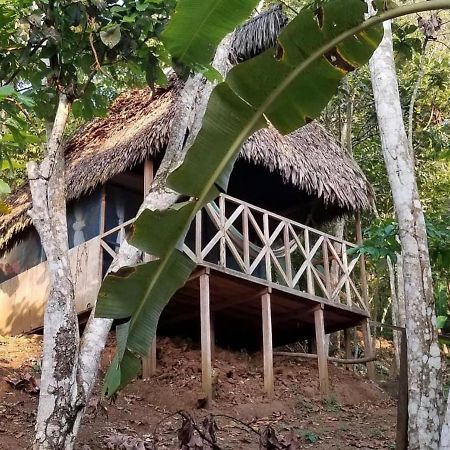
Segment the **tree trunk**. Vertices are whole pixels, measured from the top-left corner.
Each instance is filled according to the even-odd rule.
[[[399,308],[397,291],[396,284],[396,274],[394,265],[388,256],[387,261],[390,284],[391,308],[391,312],[392,324],[395,326],[399,326]],[[400,369],[400,354],[401,336],[399,340],[399,332],[393,328],[394,361],[395,363],[395,373],[398,374]]]
[[[36,425],[35,449],[64,449],[72,447],[71,436],[73,425],[73,412],[77,407],[79,401],[76,381],[77,353],[79,338],[77,317],[75,309],[74,290],[69,262],[65,194],[64,167],[64,158],[62,140],[71,104],[66,95],[62,93],[59,96],[59,104],[44,158],[40,165],[31,162],[28,166],[28,174],[33,203],[29,214],[38,233],[47,258],[49,273],[49,293],[44,318],[43,360],[40,394]]]
[[[391,22],[384,22],[384,38],[370,61],[370,68],[376,109],[383,153],[391,187],[394,205],[399,227],[399,235],[403,258],[403,272],[406,309],[406,323],[408,344],[409,436],[409,449],[437,449],[439,444],[440,418],[442,404],[441,385],[441,360],[437,336],[431,272],[424,216],[419,197],[413,165],[403,120],[393,54]]]

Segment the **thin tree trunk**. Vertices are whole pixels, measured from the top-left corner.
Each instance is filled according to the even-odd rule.
[[[414,109],[419,89],[425,74],[426,56],[426,49],[429,41],[426,37],[422,46],[422,51],[420,56],[419,69],[417,77],[416,82],[413,89],[408,110],[408,141],[410,153],[412,157],[414,164],[415,158],[413,144],[413,133],[414,113]]]
[[[399,320],[398,321],[399,312],[399,308],[397,292],[396,283],[396,274],[395,270],[394,265],[388,256],[387,261],[390,284],[391,308],[391,313],[392,323],[394,326],[398,326]],[[393,333],[394,355],[396,373],[400,372],[399,371],[400,365],[400,344],[401,342],[398,333],[394,328]]]
[[[342,81],[342,86],[345,92],[344,97],[343,106],[345,113],[343,117],[339,114],[339,124],[341,147],[350,155],[352,155],[352,130],[353,108],[353,97],[351,92],[351,88],[346,77]],[[341,346],[341,332],[337,332],[332,335],[326,334],[326,352],[329,356],[330,343],[339,350]],[[335,221],[333,235],[339,239],[343,240],[346,221],[345,217],[340,217]],[[331,264],[330,274],[331,284],[333,288],[339,283],[339,266],[336,261],[333,260]],[[341,246],[339,243],[335,243],[334,245],[338,255],[341,250]],[[341,106],[339,104],[339,111],[340,113]]]
[[[393,197],[394,205],[399,226],[399,235],[403,258],[403,272],[406,307],[406,323],[408,343],[409,437],[409,449],[437,449],[439,444],[440,424],[440,416],[442,405],[441,382],[441,360],[437,336],[431,272],[424,216],[419,197],[415,176],[402,114],[393,54],[391,22],[384,22],[384,38],[370,61],[371,76],[383,153]]]
[[[48,142],[44,159],[39,166],[35,163],[28,164],[28,175],[33,202],[33,206],[29,213],[41,240],[47,259],[49,271],[49,293],[44,318],[43,361],[40,394],[36,425],[35,449],[62,449],[71,448],[72,444],[70,437],[73,425],[72,411],[77,408],[78,396],[76,379],[77,353],[79,339],[77,315],[75,309],[74,290],[69,261],[66,214],[64,171],[64,158],[62,140],[70,109],[71,103],[65,94],[61,93],[55,119]]]
[[[402,327],[406,327],[406,311],[404,282],[403,269],[403,258],[401,253],[397,253],[396,271],[397,279],[397,289],[398,311],[398,326]]]

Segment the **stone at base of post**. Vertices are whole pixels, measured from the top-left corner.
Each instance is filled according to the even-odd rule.
[[[328,363],[328,356],[326,352],[325,338],[324,319],[323,305],[319,305],[314,311],[315,331],[316,337],[317,353],[318,361],[319,381],[320,391],[323,396],[326,397],[329,395],[329,386]]]
[[[156,336],[152,342],[150,346],[148,355],[142,359],[142,375],[144,379],[149,378],[155,375],[156,373],[157,362],[156,361]]]
[[[369,321],[368,318],[361,323],[362,328],[364,343],[365,357],[373,357],[375,352],[374,351]],[[376,376],[375,365],[373,361],[366,363],[367,371],[367,375],[370,380],[375,380]]]

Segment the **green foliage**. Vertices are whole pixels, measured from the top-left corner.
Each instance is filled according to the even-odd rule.
[[[226,35],[231,32],[244,20],[249,16],[259,0],[215,0],[211,1],[197,0],[179,0],[171,20],[162,34],[162,40],[170,53],[176,66],[186,66],[193,67],[199,72],[211,71],[209,65],[217,46]]]
[[[329,412],[336,412],[340,410],[341,406],[337,397],[335,393],[333,391],[329,396],[324,399],[324,405],[325,409]]]
[[[3,119],[0,128],[0,212],[7,212],[6,205],[1,200],[12,191],[10,185],[15,183],[16,179],[16,171],[23,166],[23,161],[21,157],[22,149],[27,146],[35,146],[41,144],[41,139],[29,119],[26,109],[33,107],[34,103],[29,96],[19,93],[11,86],[0,86],[0,115]]]
[[[96,115],[105,113],[108,105],[121,89],[138,84],[165,84],[166,78],[162,69],[168,61],[168,55],[158,38],[175,4],[175,0],[139,0],[119,3],[61,0],[49,0],[37,2],[30,0],[13,0],[0,3],[0,116],[2,120],[0,147],[0,166],[3,180],[14,181],[23,174],[24,162],[32,158],[39,158],[45,138],[46,122],[53,122],[59,92],[65,92],[73,105],[73,128]],[[4,161],[8,161],[10,173],[4,175],[6,168]]]
[[[449,216],[439,217],[433,216],[426,219],[426,225],[430,258],[433,270],[434,284],[434,295],[437,319],[437,329],[446,328],[449,311],[449,303],[448,282],[450,270],[450,235]],[[372,271],[375,273],[385,271],[385,266],[378,263],[388,258],[394,263],[396,263],[397,255],[401,250],[398,237],[398,227],[395,221],[390,219],[376,221],[364,230],[364,244],[349,250],[349,254],[359,253],[369,255],[369,263],[373,264]]]
[[[307,430],[302,433],[303,438],[309,443],[313,444],[317,442],[319,438],[318,435],[313,432]]]
[[[397,64],[405,60],[412,60],[414,53],[420,53],[423,45],[421,37],[418,31],[418,26],[407,22],[403,23],[394,23],[392,26],[394,49],[396,53]]]
[[[372,226],[364,230],[364,244],[355,248],[349,249],[348,253],[352,254],[356,253],[368,255],[375,260],[389,258],[394,262],[396,261],[396,255],[400,250],[400,245],[397,238],[398,232],[397,224],[391,219],[379,220],[371,225]]]
[[[189,224],[199,209],[226,187],[235,158],[248,135],[266,125],[266,116],[283,134],[292,131],[318,115],[334,93],[341,78],[351,69],[367,62],[381,38],[381,27],[376,27],[346,38],[341,33],[364,22],[365,5],[357,0],[338,0],[324,5],[319,13],[305,9],[281,32],[277,54],[272,49],[232,69],[225,81],[213,89],[200,132],[181,166],[169,176],[169,184],[179,193],[193,199],[162,214],[146,212],[136,220],[132,240],[140,248],[155,253],[160,258],[152,263],[152,276],[140,278],[134,269],[124,269],[125,278],[118,287],[114,274],[107,277],[100,294],[97,309],[97,316],[130,319],[128,333],[120,334],[120,347],[126,350],[118,353],[106,381],[106,391],[109,396],[130,377],[128,361],[146,353],[156,328],[155,314],[151,312],[154,307],[158,311],[168,302],[171,293],[164,286],[173,285],[173,276],[177,273],[176,285],[181,286],[188,277],[187,258],[172,246],[175,242],[180,245]],[[134,292],[138,299],[121,306],[121,295],[116,295],[119,288],[122,293]],[[175,272],[170,269],[175,257],[186,270]],[[152,220],[164,234],[146,232]],[[336,43],[326,57],[321,56],[328,49],[327,44],[334,39]],[[252,81],[256,77],[259,81],[258,86]]]

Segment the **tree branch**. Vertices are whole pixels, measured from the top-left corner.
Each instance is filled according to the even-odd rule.
[[[411,97],[408,112],[408,142],[410,153],[414,163],[415,159],[413,144],[413,124],[414,108],[420,86],[422,82],[425,72],[426,50],[429,40],[426,36],[423,43],[420,57],[418,74]]]

